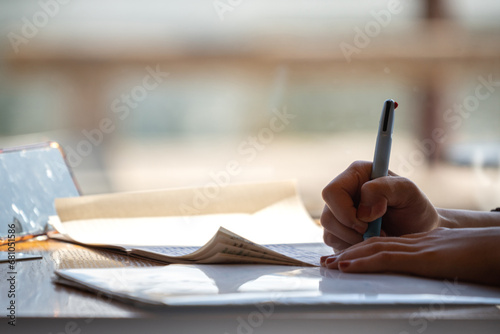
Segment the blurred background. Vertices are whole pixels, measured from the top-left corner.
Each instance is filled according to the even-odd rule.
[[[319,216],[323,205],[320,194],[323,187],[354,160],[372,160],[379,118],[384,100],[393,97],[398,103],[390,169],[415,181],[438,207],[488,210],[500,205],[500,2],[493,0],[362,1],[320,0],[189,0],[178,1],[132,0],[32,0],[14,1],[0,0],[0,148],[56,139],[65,149],[84,194],[204,185],[229,171],[227,166],[235,160],[240,168],[230,174],[230,183],[289,179],[296,178],[303,201],[313,216]]]

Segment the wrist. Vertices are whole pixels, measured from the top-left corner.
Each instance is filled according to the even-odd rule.
[[[453,228],[465,228],[469,227],[473,228],[482,227],[500,227],[500,213],[498,212],[475,211],[469,210],[459,210],[441,209],[437,209],[438,214],[439,218],[438,226],[442,227]]]
[[[451,211],[446,209],[436,208],[436,210],[438,214],[438,223],[437,221],[436,227],[452,228],[458,228],[460,224],[459,223],[455,218],[455,215],[451,214]]]

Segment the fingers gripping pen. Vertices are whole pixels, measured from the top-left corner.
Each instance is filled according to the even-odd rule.
[[[392,142],[392,137],[394,121],[394,111],[398,104],[393,99],[387,99],[384,103],[380,120],[372,168],[371,179],[387,176]],[[380,236],[382,219],[381,217],[368,224],[368,228],[363,236],[364,240],[374,236]]]

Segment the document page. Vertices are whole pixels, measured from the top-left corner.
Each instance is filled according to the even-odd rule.
[[[386,274],[347,274],[319,267],[300,267],[260,265],[170,265],[165,267],[142,268],[90,269],[60,270],[55,273],[72,284],[96,291],[105,291],[124,300],[162,307],[167,306],[254,305],[258,303],[273,303],[277,305],[393,305],[397,304],[416,305],[500,305],[500,288],[442,280],[436,280],[410,276]]]
[[[221,227],[210,241],[200,248],[190,253],[176,256],[170,256],[169,247],[155,247],[133,248],[133,254],[150,258],[176,263],[246,263],[294,265],[303,266],[310,266],[319,265],[319,260],[320,254],[315,254],[287,245],[272,245],[268,247],[256,244]],[[175,247],[175,251],[179,252],[179,247]],[[191,251],[193,247],[188,247]],[[280,249],[284,252],[280,254]]]
[[[252,184],[247,187],[239,186],[231,192],[233,196],[221,195],[227,202],[218,204],[221,212],[190,215],[169,215],[163,216],[147,215],[138,217],[134,214],[145,213],[140,208],[129,217],[82,218],[63,221],[55,226],[59,232],[81,243],[93,245],[150,246],[203,246],[222,227],[253,242],[260,244],[276,244],[322,242],[322,230],[309,216],[293,187],[288,183],[276,183],[274,187],[262,186],[261,191],[257,191],[258,187]],[[77,218],[74,213],[70,214],[67,204],[77,212],[82,210],[78,203],[90,211],[104,211],[104,204],[99,201],[95,202],[83,197],[71,199],[62,199],[57,205],[57,212],[64,212],[64,217]],[[138,200],[157,214],[168,211],[164,207],[180,205],[178,201],[159,203],[145,203],[142,195],[138,194]],[[125,204],[119,204],[113,194],[102,200],[111,204],[111,211]],[[252,202],[256,196],[258,203],[242,205],[241,202]],[[131,202],[127,193],[125,203]],[[97,208],[93,210],[90,205],[91,201]],[[259,198],[268,196],[270,199]],[[212,199],[219,202],[220,198]],[[154,197],[150,193],[147,197]],[[87,213],[82,217],[89,217]],[[161,209],[155,207],[160,205]]]

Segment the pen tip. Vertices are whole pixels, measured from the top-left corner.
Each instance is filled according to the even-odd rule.
[[[398,103],[396,102],[394,102],[394,108],[395,110],[398,106]]]

